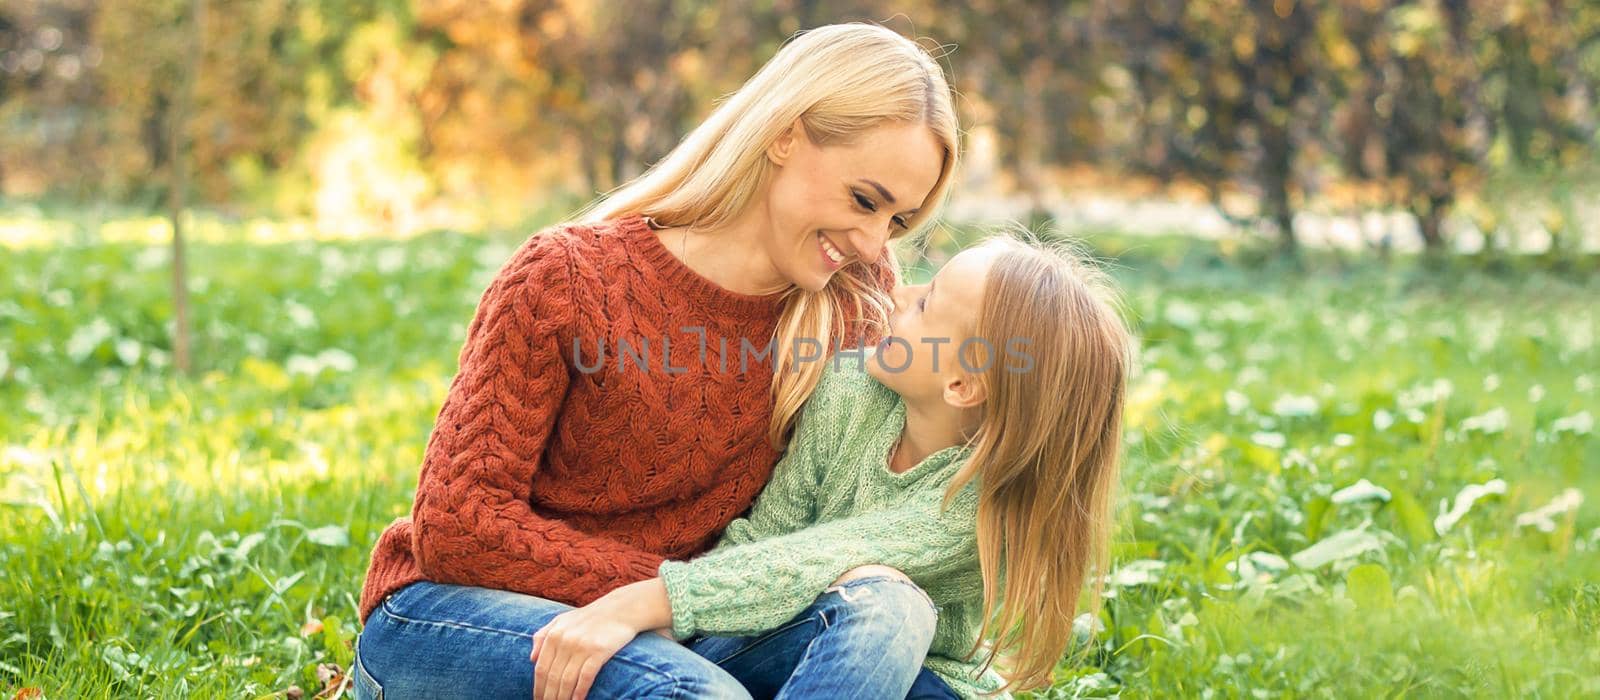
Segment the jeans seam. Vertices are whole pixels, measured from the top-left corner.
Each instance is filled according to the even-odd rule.
[[[352,665],[355,675],[351,680],[352,686],[354,686],[364,681],[376,689],[374,700],[382,700],[384,696],[383,686],[370,673],[361,659],[360,646],[360,636],[358,635],[355,642],[353,651],[354,659]],[[352,687],[352,695],[354,695],[354,688]]]
[[[806,644],[805,649],[800,658],[796,663],[795,668],[798,669],[807,662],[817,646],[814,642]],[[824,620],[824,623],[826,627],[826,616],[821,616]]]
[[[749,643],[742,645],[731,654],[719,660],[711,660],[714,664],[720,665],[734,659],[760,644],[782,633],[809,622],[811,618],[807,616],[806,618],[794,621],[761,635]],[[821,619],[824,630],[829,627],[825,616],[818,612],[817,617]]]
[[[531,639],[533,638],[533,634],[514,631],[450,620],[429,620],[412,618],[402,615],[391,609],[386,600],[381,608],[385,615],[403,623],[417,624],[496,633]]]

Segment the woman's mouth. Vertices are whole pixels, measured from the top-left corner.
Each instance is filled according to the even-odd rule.
[[[844,254],[835,246],[819,231],[817,235],[822,258],[825,265],[830,271],[835,271],[839,269],[843,266],[845,258]]]

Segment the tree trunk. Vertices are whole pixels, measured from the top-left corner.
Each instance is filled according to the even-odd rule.
[[[1290,137],[1286,125],[1266,125],[1263,141],[1264,157],[1262,172],[1262,185],[1264,189],[1264,213],[1278,228],[1279,252],[1287,258],[1298,254],[1298,242],[1293,225],[1293,211],[1289,194],[1291,172],[1294,154]]]
[[[1274,212],[1274,220],[1279,233],[1279,253],[1286,257],[1295,257],[1299,251],[1298,242],[1293,226],[1293,213],[1286,205]]]
[[[1447,205],[1440,203],[1431,203],[1426,211],[1414,213],[1418,220],[1419,228],[1424,244],[1425,252],[1431,256],[1441,256],[1445,251],[1445,242],[1442,230],[1442,224]]]
[[[194,86],[201,61],[201,53],[203,0],[191,0],[190,33],[189,54],[178,93],[176,106],[172,112],[168,142],[168,164],[171,181],[168,190],[168,212],[172,227],[172,279],[174,310],[173,344],[175,365],[183,374],[192,374],[191,345],[183,220],[186,195],[189,185],[188,159],[185,152],[188,121],[192,107]]]

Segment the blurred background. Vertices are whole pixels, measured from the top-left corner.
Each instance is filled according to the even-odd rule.
[[[1529,250],[1600,250],[1595,143],[1600,116],[1600,4],[1568,0],[1347,1],[811,2],[352,0],[149,0],[117,2],[11,0],[0,15],[0,191],[10,199],[158,210],[175,182],[195,207],[227,217],[293,217],[347,235],[515,225],[607,191],[657,159],[799,28],[837,21],[881,21],[940,54],[959,92],[970,154],[957,219],[1054,219],[1066,225],[1226,236],[1246,231],[1282,245]]]
[[[1594,431],[1600,363],[1600,4],[1591,0],[1191,0],[1020,2],[402,0],[6,0],[0,7],[0,697],[336,697],[347,691],[359,589],[380,529],[410,510],[420,460],[480,294],[522,241],[653,163],[799,29],[848,20],[877,21],[921,42],[948,67],[966,134],[966,160],[946,223],[901,248],[910,279],[923,282],[950,255],[1002,221],[1077,240],[1116,277],[1141,347],[1127,396],[1122,488],[1105,608],[1074,619],[1077,644],[1042,697],[1600,697],[1600,442]]]

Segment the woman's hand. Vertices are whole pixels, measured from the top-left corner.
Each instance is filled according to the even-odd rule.
[[[637,636],[640,631],[603,610],[596,610],[597,603],[559,615],[535,634],[533,649],[530,658],[535,664],[534,695],[535,700],[583,700],[598,673],[607,661]]]
[[[651,579],[617,589],[588,605],[559,615],[535,634],[530,660],[535,663],[534,700],[583,700],[597,675],[607,661],[643,631],[651,630],[671,639],[670,627],[671,613],[664,586],[660,579]]]

